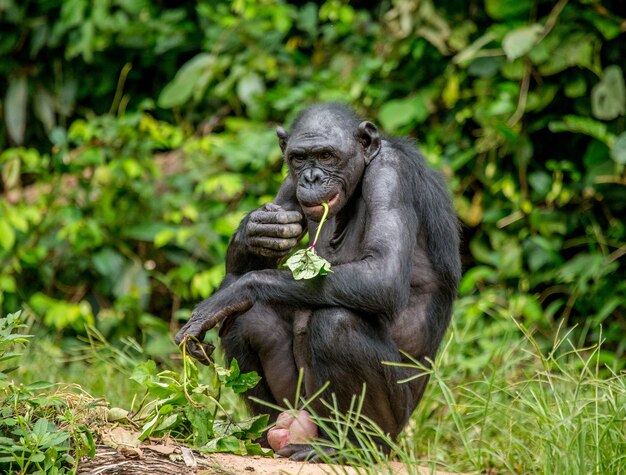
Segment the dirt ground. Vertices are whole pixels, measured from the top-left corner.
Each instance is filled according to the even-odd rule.
[[[370,472],[346,466],[292,462],[287,459],[257,456],[243,456],[223,453],[205,455],[180,446],[164,445],[155,445],[130,448],[122,447],[115,448],[99,445],[94,458],[84,458],[78,469],[78,475],[170,475],[174,474],[187,475],[274,475],[321,475],[332,474],[355,475],[365,474]],[[412,466],[407,467],[395,461],[382,468],[379,473],[394,475],[424,475],[428,474],[443,475],[453,475],[443,472],[432,472],[429,468]]]
[[[310,475],[341,474],[348,475],[367,474],[367,470],[360,470],[346,466],[293,462],[286,459],[255,456],[247,457],[229,454],[216,454],[208,457],[217,465],[226,472],[216,472],[212,471],[200,472],[204,475],[212,475],[216,473],[235,474],[266,475],[278,474],[283,475]],[[400,463],[390,462],[389,466],[381,467],[381,473],[397,475],[430,474],[433,473],[427,468],[413,466],[409,469]],[[436,472],[436,475],[452,475],[442,472]]]

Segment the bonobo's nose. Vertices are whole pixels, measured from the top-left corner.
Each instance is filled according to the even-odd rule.
[[[314,186],[321,185],[323,177],[323,172],[318,168],[311,167],[303,171],[302,176],[300,183],[301,185],[309,187]]]

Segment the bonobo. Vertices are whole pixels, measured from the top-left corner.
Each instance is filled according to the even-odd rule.
[[[191,318],[175,337],[178,344],[185,340],[188,352],[202,361],[213,349],[202,341],[206,332],[222,321],[220,335],[228,358],[236,358],[243,371],[256,371],[264,378],[251,394],[256,398],[281,405],[285,399],[293,401],[300,367],[304,375],[304,396],[311,395],[328,382],[322,397],[328,400],[333,392],[340,410],[348,410],[352,398],[366,388],[362,412],[393,438],[399,434],[423,394],[428,377],[421,376],[401,385],[397,382],[416,372],[382,362],[407,362],[405,354],[425,364],[434,357],[449,322],[460,276],[459,237],[457,220],[442,178],[427,165],[411,140],[382,137],[374,124],[359,119],[348,107],[335,103],[313,105],[298,115],[289,134],[279,126],[276,132],[289,172],[274,200],[246,216],[231,240],[226,257],[226,276],[218,292],[198,305]],[[332,264],[332,274],[307,280],[295,280],[289,271],[277,267],[305,234],[314,235],[323,213],[322,201],[329,204],[328,222],[322,228],[315,250]],[[291,443],[278,452],[296,460],[310,455],[311,446]],[[253,402],[249,403],[255,413],[268,413],[268,409]],[[311,408],[324,416],[328,412],[318,400]]]

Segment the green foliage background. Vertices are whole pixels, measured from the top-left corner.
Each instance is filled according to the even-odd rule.
[[[284,174],[273,126],[289,122],[299,109],[316,101],[337,100],[349,103],[389,133],[416,137],[429,162],[446,174],[464,230],[464,273],[456,319],[483,328],[476,353],[512,328],[511,314],[534,332],[539,342],[550,342],[558,325],[575,328],[570,336],[577,346],[606,339],[601,359],[616,370],[624,369],[626,342],[626,209],[626,94],[624,84],[626,14],[620,1],[575,0],[460,1],[404,0],[350,3],[337,0],[289,3],[281,0],[172,2],[137,0],[49,0],[38,2],[0,0],[0,173],[0,314],[29,307],[50,332],[66,336],[82,335],[86,324],[95,325],[105,337],[139,336],[148,355],[166,357],[173,349],[169,334],[199,300],[211,294],[223,276],[223,259],[228,240],[244,213],[271,199]]]

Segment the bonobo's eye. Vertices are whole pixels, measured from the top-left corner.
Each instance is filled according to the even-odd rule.
[[[304,160],[305,159],[304,155],[298,154],[292,154],[289,158],[291,162],[297,165],[301,164]]]

